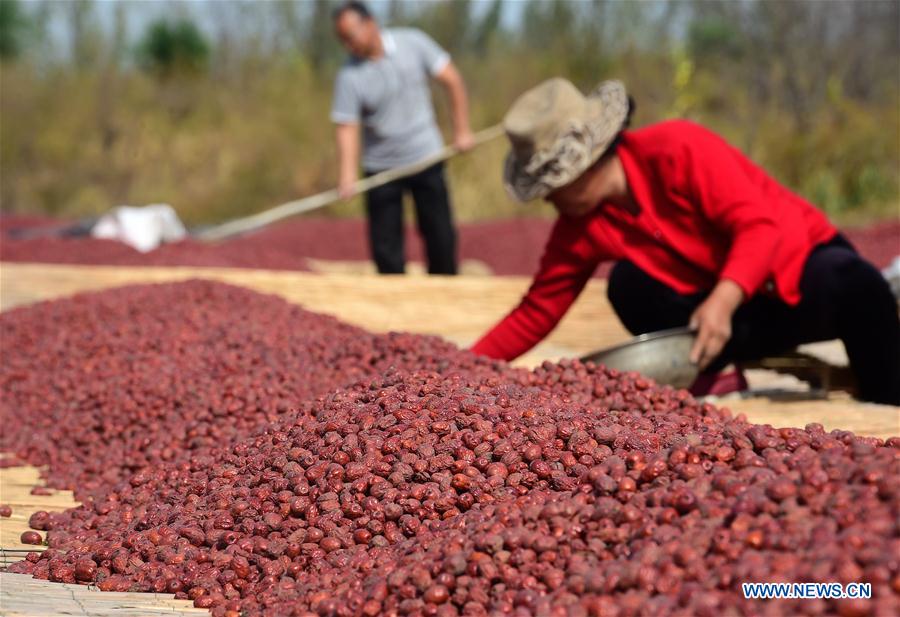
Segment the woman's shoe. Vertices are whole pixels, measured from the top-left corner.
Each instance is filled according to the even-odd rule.
[[[696,397],[713,395],[718,396],[743,391],[748,389],[748,383],[740,367],[736,365],[731,365],[720,372],[714,373],[700,373],[697,377],[692,385],[687,390]]]

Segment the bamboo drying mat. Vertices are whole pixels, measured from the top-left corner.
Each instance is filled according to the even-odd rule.
[[[336,273],[326,275],[301,272],[219,268],[84,266],[5,263],[0,263],[0,310],[75,293],[129,284],[159,282],[201,278],[221,281],[279,295],[312,311],[327,313],[375,332],[402,331],[440,335],[459,344],[467,345],[474,341],[518,303],[531,281],[525,277],[408,277],[398,276],[386,277]],[[605,297],[605,280],[592,280],[573,308],[546,341],[520,360],[521,365],[535,365],[544,360],[577,355],[625,340],[629,336],[615,316]]]
[[[7,617],[45,617],[68,616],[101,617],[210,616],[207,610],[194,608],[192,602],[174,599],[173,595],[148,593],[102,592],[93,587],[73,584],[52,583],[34,579],[29,576],[4,572],[0,574],[0,615]]]
[[[27,551],[42,551],[47,547],[22,544],[20,540],[21,533],[29,529],[28,520],[32,513],[39,510],[52,511],[60,511],[78,505],[70,491],[55,491],[49,496],[31,494],[32,487],[44,485],[40,478],[40,470],[33,467],[13,467],[0,470],[0,503],[11,506],[13,514],[8,518],[0,517],[0,567],[6,567],[12,562],[21,560]],[[45,532],[40,532],[43,537]]]
[[[207,610],[194,608],[191,601],[175,600],[173,595],[145,593],[106,593],[87,586],[62,584],[34,579],[27,575],[0,572],[0,615],[12,617],[48,617],[60,615],[79,615],[97,617],[138,617],[160,615],[178,616],[209,615]],[[40,470],[33,467],[0,468],[0,503],[12,506],[11,518],[0,517],[0,567],[5,568],[11,563],[22,559],[30,551],[43,551],[47,547],[22,544],[19,540],[22,533],[28,529],[28,519],[36,510],[59,511],[78,505],[70,491],[53,491],[52,495],[31,495],[31,488],[44,484],[40,479]]]
[[[836,429],[852,431],[857,434],[887,438],[900,436],[900,407],[895,407],[861,402],[852,399],[842,393],[834,393],[826,400],[799,400],[789,401],[773,400],[763,397],[733,400],[727,397],[715,403],[719,406],[728,408],[737,413],[744,413],[751,422],[781,426],[803,427],[810,423],[821,423],[827,431]]]

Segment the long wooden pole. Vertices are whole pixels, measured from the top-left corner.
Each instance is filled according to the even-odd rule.
[[[327,206],[342,199],[337,189],[333,188],[308,197],[288,202],[267,210],[245,217],[227,222],[202,231],[196,234],[197,239],[207,241],[216,241],[258,229],[277,221]],[[448,145],[435,154],[415,163],[383,171],[358,181],[354,186],[352,195],[356,195],[388,183],[394,180],[415,174],[441,161],[451,158],[460,152],[455,146]],[[503,134],[502,126],[498,124],[480,131],[473,136],[476,147]]]

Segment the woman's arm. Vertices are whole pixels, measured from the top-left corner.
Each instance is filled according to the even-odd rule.
[[[474,353],[498,359],[512,360],[531,349],[554,329],[583,289],[602,257],[579,228],[583,229],[583,225],[572,226],[564,219],[560,219],[552,233],[537,273],[531,286],[519,305],[472,347]]]
[[[687,155],[684,165],[688,193],[714,226],[730,238],[730,248],[719,275],[719,282],[707,298],[691,316],[690,325],[697,329],[697,338],[691,352],[691,360],[704,369],[719,355],[731,336],[731,321],[734,313],[743,301],[752,297],[770,274],[780,236],[774,206],[758,184],[759,179],[751,177],[749,163],[740,153],[715,134],[701,127],[697,127],[686,144]]]
[[[738,151],[713,132],[697,125],[685,141],[686,156],[682,162],[684,188],[710,222],[730,239],[730,247],[718,278],[734,281],[741,289],[746,300],[752,297],[770,274],[780,236],[775,205],[760,185],[760,178],[751,177],[751,162]]]

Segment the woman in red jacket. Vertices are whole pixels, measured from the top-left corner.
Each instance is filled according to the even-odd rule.
[[[684,120],[667,121],[636,130],[626,130],[632,106],[621,82],[605,82],[585,98],[570,82],[556,77],[521,95],[503,120],[512,148],[505,165],[504,179],[510,192],[521,201],[545,197],[559,212],[538,272],[522,303],[472,347],[476,353],[510,361],[541,341],[559,322],[601,261],[616,260],[608,285],[609,300],[627,329],[636,334],[691,324],[698,331],[691,357],[709,377],[729,362],[756,359],[815,341],[839,338],[844,342],[862,399],[900,405],[900,327],[895,300],[879,271],[861,258],[820,211],[770,178],[764,171],[710,130]]]

